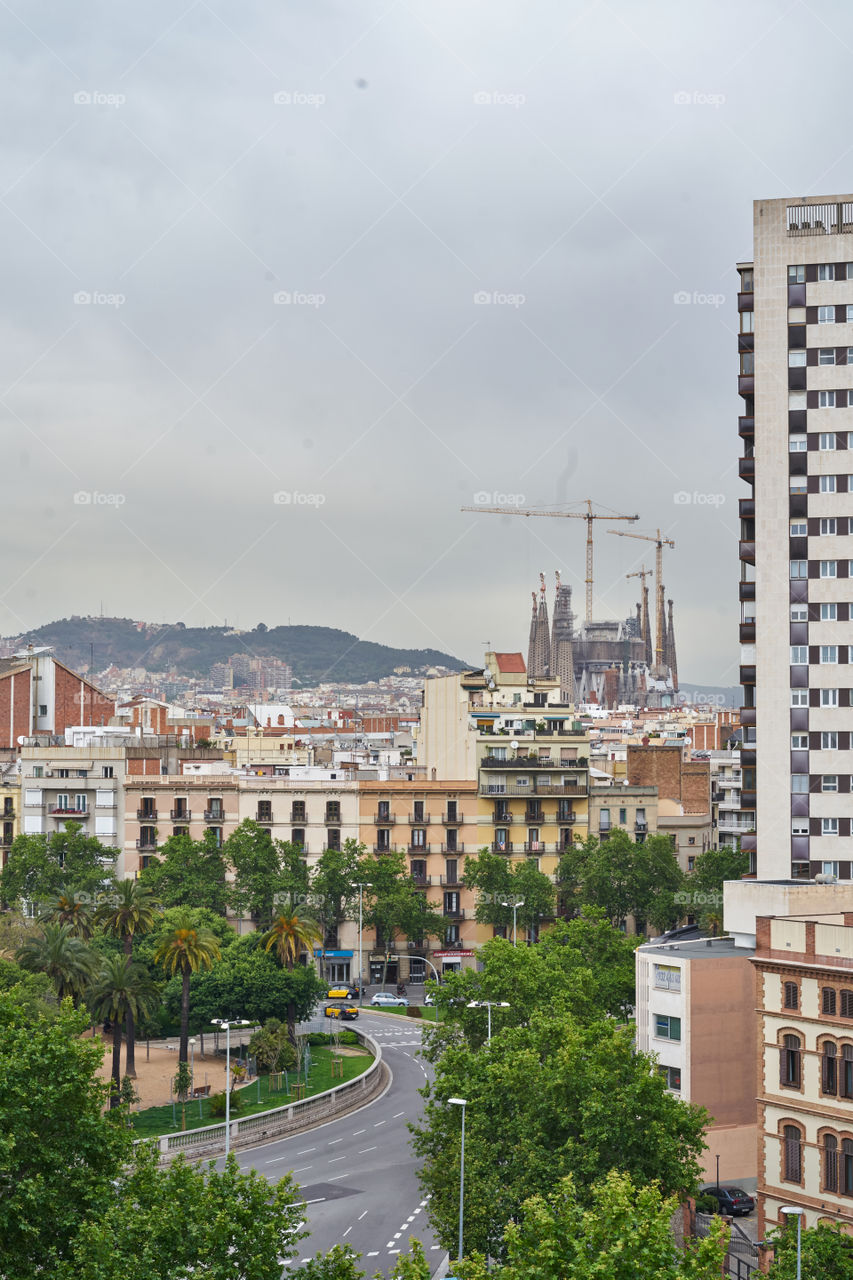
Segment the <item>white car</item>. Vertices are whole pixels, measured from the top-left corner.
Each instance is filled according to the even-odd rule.
[[[408,1001],[406,997],[394,995],[388,992],[381,991],[374,994],[371,1000],[371,1005],[377,1007],[408,1007]]]

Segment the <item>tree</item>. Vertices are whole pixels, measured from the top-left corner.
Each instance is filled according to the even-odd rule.
[[[446,923],[440,912],[429,902],[410,876],[404,854],[397,850],[366,856],[359,865],[359,879],[367,886],[365,896],[364,922],[376,930],[377,946],[385,949],[386,955],[383,976],[383,987],[387,976],[388,950],[399,935],[406,935],[411,942],[418,942],[430,936],[442,936]]]
[[[194,841],[188,836],[171,836],[163,844],[156,859],[140,872],[140,880],[165,907],[173,906],[209,909],[220,915],[225,916],[228,894],[226,879],[226,865],[223,847],[219,846],[213,833],[208,830],[200,841]]]
[[[86,942],[90,941],[94,932],[94,916],[92,908],[92,895],[80,890],[62,890],[44,903],[39,917],[42,922],[67,925],[72,936]]]
[[[249,1052],[257,1061],[259,1072],[273,1073],[291,1068],[295,1061],[295,1051],[289,1037],[287,1025],[276,1018],[269,1018],[261,1029],[254,1033],[249,1042]]]
[[[38,1275],[56,1275],[56,1261],[67,1257],[82,1220],[87,1214],[97,1217],[132,1146],[127,1128],[112,1123],[101,1115],[108,1088],[96,1078],[104,1055],[101,1040],[81,1037],[88,1021],[84,1011],[74,1011],[68,1001],[49,1013],[21,1004],[13,991],[0,993],[0,1186],[0,1274],[7,1280],[29,1280]]]
[[[113,1088],[110,1097],[110,1109],[118,1106],[121,1099],[121,1056],[122,1026],[129,1013],[134,1018],[142,1014],[149,1014],[159,1002],[159,994],[145,969],[124,955],[114,955],[105,958],[100,972],[95,978],[88,994],[88,1001],[94,1015],[100,1020],[111,1022],[113,1039],[112,1066]]]
[[[274,950],[282,966],[289,971],[293,970],[301,953],[305,949],[312,951],[314,943],[321,939],[321,931],[317,922],[304,912],[300,915],[291,909],[275,918],[270,929],[262,940],[266,952]],[[296,1012],[295,1001],[289,1001],[287,1008],[288,1032],[291,1042],[295,1044]]]
[[[450,1096],[466,1097],[466,1187],[470,1187],[465,1209],[466,1235],[470,1248],[502,1258],[504,1224],[517,1218],[525,1201],[532,1195],[549,1195],[563,1176],[574,1175],[579,1197],[589,1199],[589,1188],[615,1168],[642,1184],[658,1180],[665,1195],[689,1193],[697,1186],[707,1113],[670,1095],[651,1058],[635,1051],[632,1032],[609,1019],[584,1024],[568,1015],[538,1010],[528,1025],[506,1028],[480,1049],[464,1043],[449,1045],[437,1063],[434,1081],[423,1089],[427,1101],[423,1120],[412,1128],[415,1152],[425,1161],[419,1178],[431,1197],[430,1214],[443,1247],[453,1249],[457,1230],[460,1129],[458,1109],[446,1104]]]
[[[175,1277],[202,1275],[208,1280],[280,1280],[283,1261],[294,1257],[299,1240],[306,1234],[301,1228],[304,1208],[299,1189],[287,1173],[273,1186],[255,1170],[242,1173],[233,1154],[220,1171],[212,1161],[205,1168],[179,1157],[164,1169],[158,1168],[156,1148],[140,1143],[131,1164],[103,1202],[99,1212],[88,1216],[81,1226],[67,1261],[50,1273],[58,1280],[124,1280],[132,1274],[151,1280],[171,1280]]]
[[[324,851],[313,868],[310,890],[310,900],[316,917],[323,930],[323,940],[321,952],[321,976],[325,979],[325,948],[330,935],[336,936],[342,924],[356,908],[358,897],[359,861],[366,847],[349,838],[340,850],[328,849]]]
[[[836,1224],[821,1223],[813,1228],[801,1231],[801,1250],[802,1272],[804,1276],[825,1277],[834,1280],[851,1280],[853,1276],[853,1239]],[[770,1280],[796,1280],[797,1231],[796,1220],[792,1217],[785,1226],[770,1233],[768,1242],[773,1246],[774,1258],[768,1273]]]
[[[270,927],[279,904],[303,905],[308,891],[308,871],[300,846],[272,839],[269,831],[248,818],[238,826],[225,842],[224,855],[236,874],[228,892],[229,903],[238,914],[251,917],[259,929],[265,930]]]
[[[21,967],[33,973],[44,973],[50,978],[59,999],[69,997],[76,1003],[92,979],[96,969],[95,957],[85,943],[73,936],[70,925],[65,924],[45,924],[41,929],[23,942],[16,953],[16,960]]]
[[[615,926],[634,916],[636,932],[641,932],[648,920],[660,929],[674,922],[681,913],[674,900],[684,880],[670,841],[667,836],[651,836],[644,843],[636,844],[625,831],[618,829],[606,841],[598,842],[593,836],[565,854],[560,863],[561,893],[568,900],[601,908]]]
[[[708,850],[696,858],[693,872],[686,877],[682,894],[688,913],[697,917],[703,928],[722,927],[723,886],[726,881],[740,879],[749,872],[749,854],[725,846],[724,848]]]
[[[179,1062],[188,1062],[190,978],[192,974],[211,967],[219,959],[221,954],[218,942],[212,933],[207,930],[196,928],[189,913],[184,912],[179,915],[172,928],[162,939],[155,954],[155,958],[171,976],[180,975],[182,984],[181,997],[181,1017],[179,1051]]]
[[[573,1177],[564,1178],[547,1197],[534,1196],[525,1203],[519,1220],[508,1224],[504,1235],[506,1263],[487,1273],[482,1258],[475,1258],[456,1267],[463,1280],[519,1280],[588,1280],[595,1275],[614,1280],[704,1280],[719,1280],[726,1251],[726,1228],[718,1220],[708,1237],[678,1246],[673,1238],[670,1219],[677,1206],[677,1197],[664,1198],[656,1184],[636,1185],[628,1175],[613,1170],[592,1188],[588,1201],[579,1198]]]
[[[40,904],[64,891],[78,891],[94,895],[112,886],[116,851],[101,844],[96,838],[85,835],[79,822],[67,821],[62,829],[49,835],[18,835],[12,843],[7,863],[0,875],[0,895],[6,904],[15,904],[24,901]]]
[[[150,890],[138,880],[125,879],[119,882],[113,895],[99,906],[95,918],[107,934],[122,941],[125,958],[129,961],[133,958],[134,937],[150,933],[154,929],[159,913],[159,908]],[[126,1011],[126,1075],[135,1078],[135,1014],[129,1004]]]

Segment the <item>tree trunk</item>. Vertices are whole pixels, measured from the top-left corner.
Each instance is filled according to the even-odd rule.
[[[184,969],[182,976],[181,1017],[179,1048],[179,1062],[188,1062],[189,1016],[190,970]]]
[[[109,1106],[112,1110],[120,1104],[121,1096],[121,1053],[122,1031],[122,1019],[118,1014],[113,1021],[112,1079],[113,1086],[111,1090]]]
[[[128,1008],[125,1021],[126,1029],[126,1057],[125,1074],[132,1078],[136,1079],[135,1062],[135,1025],[132,1010]],[[133,938],[131,934],[126,934],[124,940],[124,952],[128,962],[132,961]]]

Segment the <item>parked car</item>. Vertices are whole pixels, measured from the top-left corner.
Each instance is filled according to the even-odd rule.
[[[427,993],[424,998],[424,1006],[433,1006],[435,1002],[434,999],[434,995],[431,993]]]
[[[360,993],[357,984],[348,984],[350,985],[330,988],[327,992],[327,999],[332,1000],[340,999],[344,1000],[349,999],[357,999]]]
[[[391,994],[390,992],[381,991],[374,994],[371,1000],[371,1005],[377,1007],[408,1007],[408,999],[404,996],[399,996]]]
[[[751,1214],[755,1207],[754,1198],[740,1188],[730,1185],[721,1185],[720,1187],[712,1186],[702,1188],[701,1195],[713,1198],[718,1204],[717,1212],[733,1216],[741,1216]]]
[[[341,1020],[356,1020],[359,1016],[359,1011],[356,1006],[342,1005],[326,1005],[324,1012],[325,1016],[331,1018],[337,1018]]]

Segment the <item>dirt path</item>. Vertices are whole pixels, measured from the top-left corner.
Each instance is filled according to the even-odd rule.
[[[144,1040],[136,1044],[135,1060],[136,1070],[135,1088],[140,1097],[139,1108],[168,1104],[170,1100],[170,1084],[177,1070],[178,1059],[177,1042],[152,1042],[148,1051]],[[209,1051],[202,1057],[197,1044],[194,1055],[194,1080],[196,1088],[209,1084],[211,1093],[222,1092],[225,1087],[225,1059],[213,1056],[213,1037],[206,1037],[205,1047]],[[108,1080],[111,1074],[112,1048],[111,1038],[98,1034],[98,1038],[104,1043],[105,1055],[99,1074],[102,1079]],[[122,1046],[122,1073],[124,1073],[126,1045]]]

